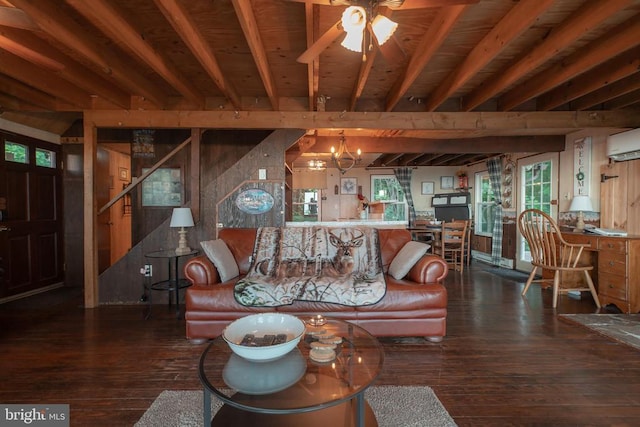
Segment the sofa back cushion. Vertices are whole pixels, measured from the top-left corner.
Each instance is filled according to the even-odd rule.
[[[389,266],[398,253],[404,246],[407,242],[411,241],[411,233],[404,229],[379,229],[379,236],[381,255],[383,266],[383,271],[387,274]]]
[[[227,244],[237,263],[240,275],[246,275],[250,267],[250,262],[255,243],[256,232],[256,228],[224,228],[219,231],[218,238],[224,240]]]
[[[218,233],[218,238],[224,240],[237,262],[240,274],[243,275],[248,272],[255,243],[256,232],[256,228],[223,228]],[[408,241],[411,241],[411,233],[405,229],[378,229],[381,255],[383,270],[386,273],[391,262]]]

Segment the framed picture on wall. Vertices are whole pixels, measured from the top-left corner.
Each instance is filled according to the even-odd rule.
[[[341,194],[350,195],[356,195],[357,193],[357,178],[347,178],[343,177],[342,179],[341,177]]]
[[[421,194],[426,195],[430,195],[434,194],[434,187],[435,183],[431,181],[425,181],[427,182],[422,182],[421,190]]]
[[[452,176],[441,176],[441,189],[453,189],[454,187],[454,177]]]
[[[142,206],[152,207],[153,206],[162,207],[181,206],[182,202],[182,193],[181,168],[159,168],[150,175],[142,184]],[[143,174],[149,169],[143,168],[142,170]]]

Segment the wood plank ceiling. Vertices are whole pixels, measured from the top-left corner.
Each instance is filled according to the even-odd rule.
[[[358,146],[368,153],[366,165],[462,165],[504,152],[560,151],[564,146],[564,135],[580,128],[565,112],[592,112],[599,127],[640,126],[640,0],[398,0],[375,2],[360,0],[0,0],[0,117],[61,133],[86,110],[141,111],[169,110],[249,113],[259,128],[266,113],[280,112],[278,127],[285,126],[291,114],[300,112],[381,113],[410,122],[414,115],[423,119],[433,112],[447,127],[393,128],[387,123],[362,127],[340,125],[309,128],[306,137],[289,150],[288,160],[325,156],[342,134],[351,148]],[[360,1],[371,16],[382,14],[400,24],[391,39],[379,48],[371,38],[363,55],[340,46],[344,33],[340,20],[345,8]],[[474,129],[456,129],[456,122],[463,113],[476,113],[478,124]],[[553,125],[510,126],[511,119],[535,112],[538,122]],[[482,113],[501,113],[486,118]]]

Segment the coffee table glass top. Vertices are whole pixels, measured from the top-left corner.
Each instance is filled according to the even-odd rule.
[[[307,332],[296,348],[282,358],[268,362],[252,362],[235,355],[221,336],[213,340],[201,357],[199,374],[203,385],[212,393],[224,402],[237,408],[257,412],[269,413],[300,412],[320,409],[352,399],[372,384],[381,372],[384,356],[381,344],[363,328],[344,321],[329,319],[326,324],[319,327],[307,326]],[[342,338],[342,343],[336,347],[336,359],[321,363],[311,360],[309,355],[312,338],[308,332],[315,328],[322,328],[328,333]]]

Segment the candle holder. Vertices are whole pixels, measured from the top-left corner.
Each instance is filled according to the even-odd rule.
[[[312,326],[321,326],[325,324],[326,323],[326,319],[320,314],[313,316],[307,320],[307,323]]]

